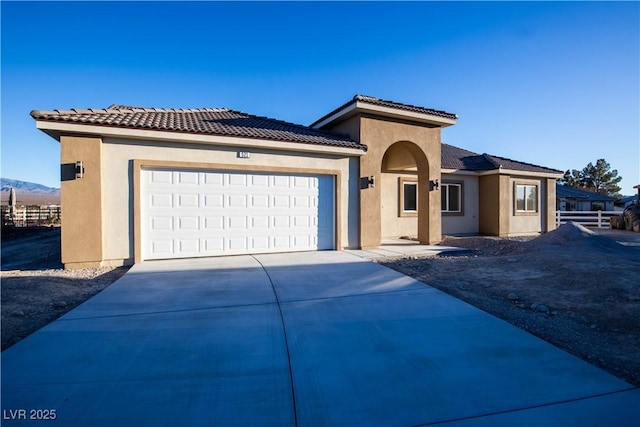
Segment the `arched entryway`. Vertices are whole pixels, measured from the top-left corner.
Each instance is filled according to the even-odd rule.
[[[381,239],[389,238],[408,237],[415,238],[424,243],[430,242],[429,212],[430,208],[429,175],[429,162],[423,150],[411,141],[400,141],[389,146],[383,155],[380,172],[381,212]]]

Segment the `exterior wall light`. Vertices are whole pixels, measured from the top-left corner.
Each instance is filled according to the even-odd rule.
[[[361,177],[360,180],[360,188],[363,189],[371,188],[375,187],[375,176],[372,176],[368,177]]]
[[[84,174],[84,168],[83,161],[76,161],[75,166],[75,177],[76,179],[80,179],[83,178]]]

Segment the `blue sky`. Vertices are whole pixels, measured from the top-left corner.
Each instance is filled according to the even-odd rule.
[[[307,125],[358,93],[458,113],[458,124],[443,131],[443,141],[479,153],[487,153],[564,170],[579,169],[603,157],[623,176],[622,194],[634,194],[633,185],[640,184],[640,8],[639,2],[498,2],[326,3],[102,2],[1,2],[1,167],[1,176],[59,187],[59,143],[37,130],[29,112],[34,109],[102,108],[115,104],[176,108],[225,107]]]

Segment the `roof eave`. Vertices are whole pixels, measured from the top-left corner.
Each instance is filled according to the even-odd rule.
[[[358,100],[354,100],[327,116],[311,124],[310,127],[320,129],[329,125],[346,119],[358,113],[368,113],[394,119],[408,120],[414,122],[440,127],[447,127],[455,124],[458,120],[424,113],[377,105],[372,104]]]
[[[97,125],[37,120],[36,127],[60,142],[61,135],[91,135],[106,138],[115,138],[154,141],[179,141],[187,143],[267,149],[298,152],[304,152],[353,156],[360,156],[366,153],[365,149],[350,147],[344,147],[320,144],[311,142],[308,143],[257,138],[228,136],[197,133],[189,133],[160,130],[138,129]]]
[[[482,171],[478,171],[478,175],[482,176],[498,174],[511,175],[536,177],[553,178],[557,179],[562,177],[564,173],[549,171],[550,172],[534,171],[528,171],[511,169],[501,168],[488,170]]]

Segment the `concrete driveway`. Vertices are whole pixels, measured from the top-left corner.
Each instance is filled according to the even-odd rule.
[[[123,278],[83,305],[2,353],[2,397],[3,425],[19,425],[33,421],[17,420],[24,409],[28,419],[54,409],[57,425],[72,426],[237,426],[325,426],[408,426],[423,425],[468,426],[558,425],[573,426],[640,426],[640,390],[476,308],[396,272],[345,252],[299,253],[148,262],[135,265]]]

